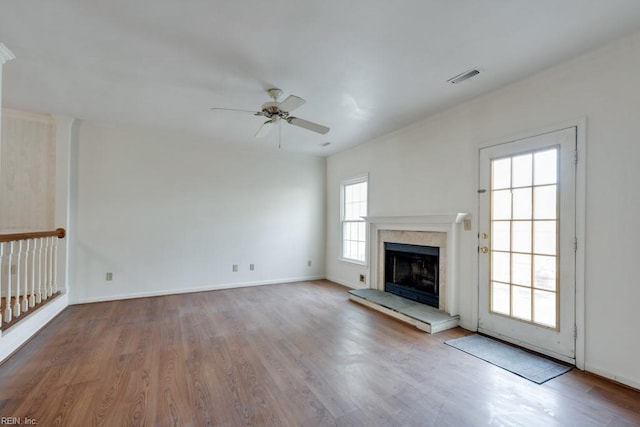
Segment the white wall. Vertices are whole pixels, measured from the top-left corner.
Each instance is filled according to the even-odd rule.
[[[250,284],[261,284],[325,276],[325,184],[326,162],[324,158],[288,154],[277,150],[250,150],[215,144],[212,140],[176,134],[82,122],[78,129],[77,176],[77,200],[72,204],[75,232],[73,238],[71,303],[211,289]],[[113,281],[105,281],[106,272],[113,272]],[[238,264],[238,272],[232,272],[232,264]],[[251,263],[255,264],[255,271],[248,270]]]
[[[585,334],[585,369],[640,388],[640,366],[637,362],[640,346],[636,316],[640,300],[640,286],[635,266],[640,258],[640,250],[633,224],[640,215],[640,166],[640,127],[640,32],[524,80],[436,115],[407,128],[330,157],[327,162],[327,278],[354,287],[358,286],[358,275],[364,268],[339,262],[339,184],[342,179],[364,172],[369,172],[370,215],[402,215],[447,212],[471,212],[477,220],[477,163],[479,147],[506,137],[548,127],[558,123],[587,116],[586,193],[586,243],[585,300],[586,323],[579,326]],[[477,321],[474,292],[477,296],[476,225],[473,231],[463,233],[460,300],[459,304],[464,328],[476,329]]]

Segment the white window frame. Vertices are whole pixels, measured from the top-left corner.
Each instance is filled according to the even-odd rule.
[[[369,238],[367,229],[365,225],[365,231],[364,244],[365,248],[364,259],[362,260],[346,257],[344,253],[344,244],[345,240],[344,231],[344,226],[345,222],[361,222],[367,224],[363,218],[361,221],[355,220],[345,220],[346,188],[347,186],[363,183],[367,183],[367,192],[366,190],[367,198],[367,214],[368,216],[369,204],[369,179],[368,174],[366,174],[344,180],[341,182],[340,191],[340,260],[342,261],[359,265],[367,265],[368,251],[368,240]]]

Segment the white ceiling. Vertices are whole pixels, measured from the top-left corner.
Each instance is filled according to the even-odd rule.
[[[268,99],[265,89],[276,86],[308,101],[294,115],[331,127],[329,134],[321,135],[285,124],[282,129],[282,150],[325,156],[402,127],[435,112],[517,80],[604,43],[640,29],[640,1],[636,0],[348,0],[269,0],[172,0],[0,0],[0,39],[18,58],[4,65],[3,106],[69,115],[83,119],[191,132],[225,143],[277,148],[277,131],[258,141],[252,137],[265,118],[242,113],[209,111],[212,106],[256,110]],[[448,78],[477,66],[483,73],[457,86],[446,83]]]

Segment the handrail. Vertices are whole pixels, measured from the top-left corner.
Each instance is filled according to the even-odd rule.
[[[60,289],[57,282],[58,252],[58,240],[65,237],[66,231],[63,227],[52,231],[42,231],[6,234],[0,234],[0,330],[3,331],[15,324],[51,299],[59,296],[64,289]]]
[[[49,237],[58,237],[60,240],[66,236],[66,230],[63,228],[58,228],[53,231],[29,232],[24,233],[4,234],[5,235],[0,234],[0,243],[13,241],[34,239],[38,238]]]

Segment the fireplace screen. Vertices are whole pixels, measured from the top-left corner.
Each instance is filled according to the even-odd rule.
[[[385,247],[385,291],[439,308],[439,247],[392,243],[386,242]]]

